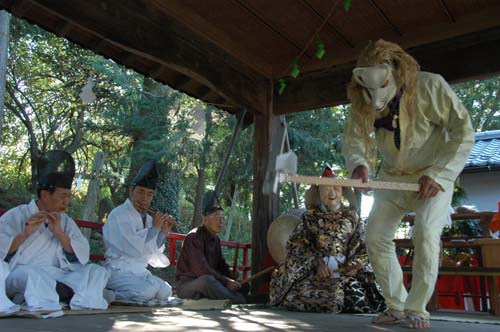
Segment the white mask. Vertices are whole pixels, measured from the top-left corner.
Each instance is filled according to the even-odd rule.
[[[392,73],[393,69],[388,63],[381,64],[367,67],[357,67],[353,69],[353,77],[357,83],[364,87],[363,91],[363,95],[367,103],[372,106],[375,112],[379,112],[383,110],[392,99],[396,96],[397,90],[396,82]]]

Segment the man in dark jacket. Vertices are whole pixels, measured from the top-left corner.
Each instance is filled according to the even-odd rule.
[[[215,193],[212,191],[208,191],[203,198],[203,225],[192,230],[185,239],[177,265],[176,278],[178,282],[176,289],[177,295],[182,298],[186,298],[195,299],[203,297],[211,299],[229,299],[234,304],[240,304],[246,302],[245,298],[241,292],[241,284],[234,280],[236,273],[230,270],[222,254],[221,243],[218,234],[224,229],[224,211],[220,205]]]

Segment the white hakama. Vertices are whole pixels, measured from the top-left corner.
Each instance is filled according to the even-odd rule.
[[[106,309],[108,304],[103,297],[103,290],[108,280],[109,275],[105,268],[94,264],[87,264],[89,260],[89,244],[73,220],[65,214],[61,214],[61,228],[69,238],[77,260],[76,262],[70,262],[63,250],[61,243],[43,222],[38,229],[23,242],[9,262],[10,272],[6,280],[7,295],[19,304],[25,302],[25,310],[58,310],[62,308],[59,302],[59,296],[56,291],[56,281],[65,284],[74,291],[74,295],[71,299],[70,304],[71,309]],[[0,259],[5,260],[12,242],[16,236],[24,231],[27,220],[33,215],[40,212],[36,203],[33,199],[28,205],[21,205],[6,212],[0,219]]]
[[[7,315],[17,311],[20,309],[19,305],[14,304],[7,296],[5,286],[5,280],[9,273],[9,267],[6,262],[0,261],[0,316]]]
[[[115,292],[117,300],[147,301],[152,299],[167,300],[172,294],[172,288],[167,282],[151,274],[147,268],[148,264],[155,268],[167,267],[170,263],[167,257],[163,254],[165,234],[152,227],[152,219],[151,215],[146,215],[145,222],[128,198],[124,203],[112,210],[103,229],[103,234],[106,250],[106,266],[111,273],[107,287]]]

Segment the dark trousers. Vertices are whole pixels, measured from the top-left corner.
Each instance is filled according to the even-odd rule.
[[[229,299],[234,304],[242,304],[247,302],[244,296],[241,292],[233,292],[226,287],[212,275],[204,275],[197,278],[181,277],[176,286],[176,293],[180,298],[193,299],[197,299],[204,297],[211,299]]]

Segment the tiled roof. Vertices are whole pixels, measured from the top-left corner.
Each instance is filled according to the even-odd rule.
[[[470,155],[465,165],[465,170],[477,168],[490,167],[500,167],[500,130],[495,130],[493,131],[479,132],[475,134],[475,143],[472,150]]]

